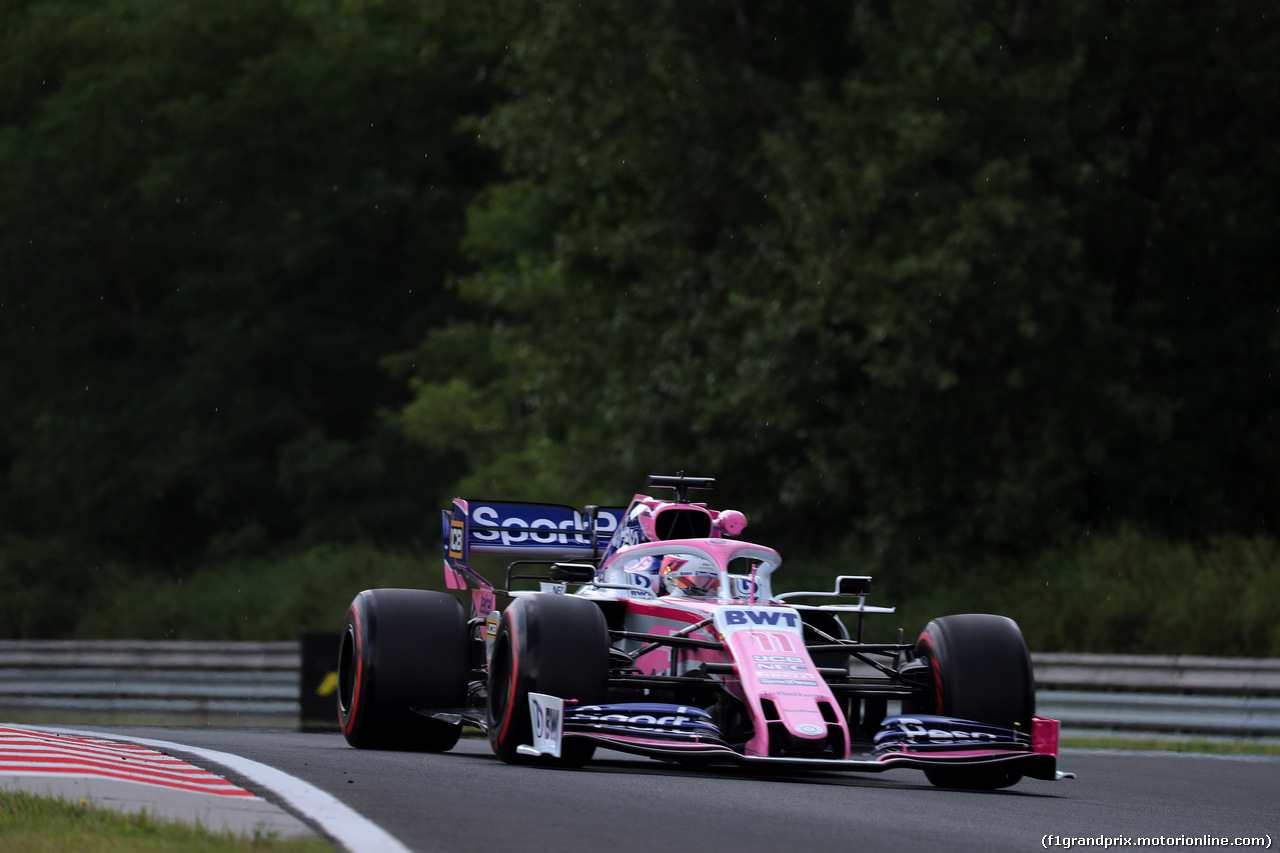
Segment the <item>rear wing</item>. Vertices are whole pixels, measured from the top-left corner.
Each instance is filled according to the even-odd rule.
[[[599,556],[620,524],[625,508],[587,507],[585,513],[565,505],[526,502],[470,501],[455,499],[451,510],[442,511],[442,520],[446,578],[450,589],[493,589],[493,585],[470,567],[470,554],[494,554],[512,557],[548,560],[594,560]]]

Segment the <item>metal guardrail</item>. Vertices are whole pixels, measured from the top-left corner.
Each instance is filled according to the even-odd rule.
[[[1121,730],[1133,732],[1181,733],[1191,735],[1223,735],[1241,737],[1280,737],[1280,698],[1193,696],[1173,694],[1061,691],[1041,691],[1037,694],[1037,711],[1040,715],[1061,720],[1064,733],[1085,734],[1090,730]]]
[[[298,728],[301,650],[298,642],[80,641],[0,641],[0,718],[12,722],[81,722],[194,726],[201,727]]]
[[[332,704],[331,659],[315,659],[336,648],[336,640],[322,636],[308,639],[306,656],[298,642],[82,641],[0,641],[0,720],[12,722],[82,722],[252,728],[298,728],[303,708],[320,706],[318,727],[313,719],[306,728],[324,727]],[[1101,729],[1258,737],[1280,736],[1280,659],[1034,653],[1039,714],[1062,720],[1066,734]]]
[[[1220,658],[1197,656],[1160,656],[1041,653],[1032,655],[1036,675],[1038,713],[1061,720],[1066,733],[1094,730],[1114,730],[1256,737],[1280,737],[1280,659]]]
[[[1037,653],[1032,655],[1038,686],[1056,689],[1112,690],[1196,693],[1247,696],[1280,696],[1280,659],[1228,658],[1184,656],[1109,655],[1064,653]]]

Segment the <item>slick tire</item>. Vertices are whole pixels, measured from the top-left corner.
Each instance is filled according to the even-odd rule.
[[[609,639],[605,618],[599,606],[585,599],[549,594],[534,594],[516,599],[502,614],[492,653],[488,689],[489,740],[496,755],[507,764],[531,760],[517,752],[519,746],[533,743],[528,696],[531,692],[554,695],[584,706],[604,702],[609,672]],[[563,743],[561,759],[541,757],[538,762],[573,767],[584,765],[594,755],[595,743],[568,739]]]
[[[916,655],[930,664],[930,689],[920,711],[1016,729],[1030,735],[1035,706],[1034,674],[1025,641],[1017,623],[1005,617],[987,614],[964,614],[942,617],[931,621],[919,637],[916,647]],[[1021,780],[1021,775],[997,768],[945,768],[925,771],[929,781],[937,787],[991,790],[1008,787]]]
[[[408,589],[378,589],[359,592],[349,608],[340,642],[337,703],[342,731],[347,742],[353,747],[441,752],[451,749],[459,738],[461,724],[451,724],[415,713],[414,708],[459,708],[464,705],[469,673],[467,620],[460,601],[443,592]]]
[[[800,613],[804,627],[804,638],[807,645],[816,644],[828,644],[832,642],[816,633],[814,629],[838,640],[848,638],[848,631],[833,613],[820,611],[802,610]],[[851,658],[845,652],[811,652],[811,658],[816,666],[838,668],[847,667]]]

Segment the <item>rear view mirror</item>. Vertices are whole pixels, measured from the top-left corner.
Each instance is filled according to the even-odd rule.
[[[557,563],[550,568],[549,577],[555,582],[587,583],[595,579],[595,567],[589,564]]]
[[[837,580],[836,593],[841,596],[864,596],[869,594],[871,590],[871,576],[839,576]]]

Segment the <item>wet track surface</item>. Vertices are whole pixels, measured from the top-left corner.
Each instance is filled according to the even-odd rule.
[[[337,735],[177,729],[92,727],[97,729],[230,752],[279,768],[328,791],[418,851],[563,851],[603,849],[615,853],[692,850],[761,853],[765,851],[925,850],[972,851],[1041,849],[1045,836],[1088,837],[1212,836],[1226,838],[1267,836],[1280,842],[1280,759],[1067,752],[1059,765],[1080,778],[1055,782],[1025,780],[1007,791],[987,793],[945,791],[931,787],[919,771],[898,770],[882,774],[767,775],[739,769],[692,771],[603,750],[583,771],[507,766],[495,759],[483,740],[463,740],[453,752],[440,755],[354,750]]]

